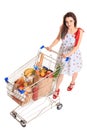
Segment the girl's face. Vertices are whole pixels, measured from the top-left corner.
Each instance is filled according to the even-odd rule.
[[[65,19],[66,27],[67,25],[68,29],[72,29],[74,26],[74,22],[75,22],[73,18],[71,17],[66,17]]]

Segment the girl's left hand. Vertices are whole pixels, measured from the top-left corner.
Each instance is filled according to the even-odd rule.
[[[68,56],[65,54],[60,55],[64,58],[66,58]]]
[[[63,54],[61,55],[63,58],[70,57],[70,54],[68,52],[67,54]]]

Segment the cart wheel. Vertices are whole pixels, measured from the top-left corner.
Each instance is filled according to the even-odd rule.
[[[10,113],[16,120],[17,113],[13,111]]]
[[[23,120],[21,120],[20,123],[22,126],[22,127],[26,127],[26,122]]]
[[[57,109],[59,110],[64,106],[60,103],[58,104],[57,105]]]

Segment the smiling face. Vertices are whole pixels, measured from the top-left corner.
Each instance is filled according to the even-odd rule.
[[[71,17],[67,17],[66,16],[65,23],[68,29],[73,29],[71,28],[75,27],[75,22],[73,18]]]
[[[63,22],[61,30],[61,39],[63,39],[67,33],[67,32],[72,33],[76,31],[77,21],[76,15],[72,12],[69,12],[65,14],[63,18]]]
[[[70,29],[72,27],[76,27],[77,25],[77,19],[75,14],[71,12],[69,12],[65,14],[63,18],[63,24],[66,28]]]

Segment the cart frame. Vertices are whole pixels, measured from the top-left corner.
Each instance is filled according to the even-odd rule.
[[[52,72],[39,80],[38,81],[33,83],[32,85],[31,83],[31,86],[32,90],[35,86],[36,85],[40,83],[40,87],[43,83],[43,87],[38,89],[40,90],[38,91],[40,94],[39,98],[36,100],[32,100],[24,104],[20,105],[20,102],[19,105],[9,113],[11,114],[10,115],[15,119],[21,124],[21,126],[25,127],[27,123],[28,123],[39,116],[40,115],[41,115],[45,112],[52,108],[52,107],[56,106],[59,111],[62,107],[63,106],[61,102],[60,104],[60,97],[58,97],[58,98],[54,100],[52,97],[53,92],[55,88],[54,88],[56,80],[57,79],[51,78],[50,77],[53,73],[54,75],[55,69],[56,59],[55,59],[51,56],[53,55],[49,56],[46,54],[41,52],[43,48],[45,48],[43,45],[38,52],[37,56],[34,57],[25,64],[18,69],[14,72],[10,76],[5,78],[5,80],[7,84],[7,92],[8,96],[9,96],[14,100],[13,98],[14,94],[14,81],[18,79],[21,76],[19,75],[23,75],[23,70],[24,72],[25,68],[32,67],[34,67],[34,69],[37,69],[37,65],[35,64],[38,62],[38,58],[39,59],[41,54],[45,54],[44,55],[43,59],[40,59],[41,65],[42,66],[44,66],[45,63],[45,67],[50,68],[48,69],[53,71]],[[44,91],[44,86],[45,86],[44,84],[47,79],[47,81],[48,83],[45,85],[49,85],[50,83],[51,88],[48,93],[42,95],[42,91]],[[26,87],[19,96],[19,99],[20,97],[22,101],[23,100],[26,98],[22,97],[25,96]],[[31,91],[27,93],[29,94],[28,95],[32,93],[32,91]],[[50,51],[53,52],[57,54],[58,54],[58,53],[54,51]],[[47,65],[49,61],[49,66],[47,66]],[[44,64],[44,59],[46,60]],[[48,78],[50,81],[48,82]],[[45,92],[48,91],[47,89]],[[44,104],[47,103],[46,105]],[[20,96],[21,94],[22,96]],[[37,111],[36,109],[37,107]],[[44,105],[46,106],[43,106]],[[39,109],[41,110],[38,110]],[[28,116],[25,116],[26,115]]]

